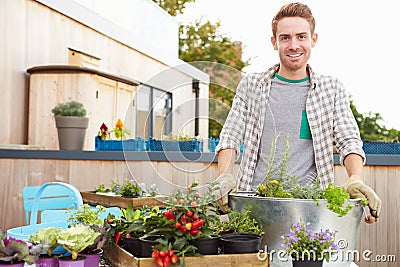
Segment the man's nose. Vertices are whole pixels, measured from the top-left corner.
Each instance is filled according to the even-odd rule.
[[[296,38],[292,38],[289,42],[289,48],[293,50],[295,50],[299,47],[299,43],[297,39]]]

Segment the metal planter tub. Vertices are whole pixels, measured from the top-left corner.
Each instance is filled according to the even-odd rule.
[[[363,209],[359,200],[349,200],[346,204],[354,206],[345,216],[341,217],[328,209],[326,200],[318,200],[318,205],[313,199],[302,199],[280,198],[261,197],[255,196],[254,193],[238,193],[229,195],[229,204],[232,209],[236,211],[244,211],[247,207],[251,206],[251,216],[264,227],[265,234],[260,245],[263,249],[267,248],[271,258],[271,267],[278,266],[292,266],[291,261],[287,259],[279,260],[278,253],[282,248],[283,241],[281,236],[289,233],[290,227],[292,223],[302,220],[311,223],[315,231],[323,229],[337,230],[336,238],[336,242],[340,241],[339,247],[342,249],[333,257],[329,263],[324,262],[324,266],[349,266],[352,261],[358,232],[363,213]]]

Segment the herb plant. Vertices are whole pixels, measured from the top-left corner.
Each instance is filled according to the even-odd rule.
[[[85,117],[87,112],[82,103],[75,101],[71,101],[57,104],[52,110],[54,116],[68,116]]]
[[[95,209],[91,208],[89,204],[82,204],[76,211],[74,210],[69,210],[70,216],[68,220],[76,224],[81,223],[88,225],[102,225],[103,223],[101,219],[100,218],[100,213],[104,212],[106,211],[105,207],[101,206],[102,205],[97,205]]]
[[[276,138],[272,142],[265,183],[258,185],[257,190],[257,195],[265,197],[288,198],[309,199],[314,199],[318,205],[318,199],[326,199],[328,202],[327,208],[332,211],[338,214],[339,217],[345,216],[352,207],[351,205],[345,206],[345,201],[349,200],[350,196],[345,189],[341,187],[337,187],[332,183],[325,189],[321,188],[318,176],[314,177],[309,177],[310,182],[305,185],[300,185],[297,175],[290,175],[288,172],[288,156],[290,147],[289,145],[288,136],[286,139],[286,145],[281,164],[277,167],[275,167],[277,161],[275,157],[276,145],[279,138],[279,133]]]
[[[141,187],[136,180],[128,180],[126,179],[123,183],[120,189],[116,192],[124,197],[137,197],[141,195],[142,189]]]
[[[231,232],[233,233],[250,234],[263,235],[264,233],[262,226],[258,224],[256,220],[250,216],[251,210],[250,212],[251,207],[247,207],[244,212],[240,212],[229,209],[227,214],[229,219],[224,221],[219,221],[213,224],[212,227],[214,233],[218,234]]]
[[[328,202],[328,206],[327,204],[328,209],[338,214],[339,218],[347,214],[350,209],[351,211],[352,207],[353,206],[349,205],[345,206],[345,201],[349,200],[350,198],[349,194],[348,193],[345,189],[341,187],[337,187],[332,183],[330,183],[327,188],[323,191],[322,198],[327,200]]]

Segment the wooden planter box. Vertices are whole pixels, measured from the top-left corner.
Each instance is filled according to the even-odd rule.
[[[141,208],[145,205],[149,207],[157,206],[161,207],[165,207],[167,205],[163,202],[163,198],[154,197],[132,198],[127,198],[119,196],[113,196],[107,195],[97,194],[93,191],[89,191],[85,192],[80,192],[84,203],[92,205],[101,205],[105,207],[114,207],[127,208],[130,203],[134,208]]]
[[[268,260],[263,261],[259,260],[256,253],[252,254],[240,254],[212,255],[193,257],[185,257],[186,266],[191,267],[236,267],[269,267],[269,263]],[[157,267],[154,258],[137,258],[114,243],[108,243],[104,248],[103,257],[112,267]]]

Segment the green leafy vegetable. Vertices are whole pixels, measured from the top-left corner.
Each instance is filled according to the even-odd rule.
[[[95,240],[100,234],[99,232],[95,232],[91,227],[82,224],[78,224],[60,232],[58,236],[58,243],[71,253],[73,259],[75,260],[77,257],[79,252],[83,251],[87,247],[93,244]]]
[[[347,214],[350,209],[351,211],[352,207],[353,206],[349,205],[345,206],[345,201],[349,200],[350,196],[346,190],[342,187],[337,187],[332,183],[330,183],[326,189],[323,192],[322,198],[327,200],[328,202],[328,206],[327,204],[328,209],[336,213],[341,217]]]
[[[47,251],[49,256],[51,256],[52,251],[58,246],[57,239],[58,235],[62,230],[58,228],[52,227],[48,227],[50,228],[44,228],[38,229],[35,233],[31,235],[29,239],[34,244],[39,244],[43,242],[49,245],[49,247]]]

